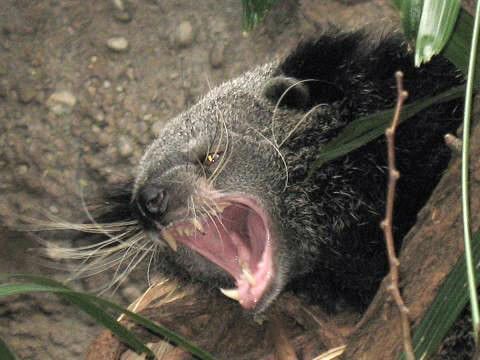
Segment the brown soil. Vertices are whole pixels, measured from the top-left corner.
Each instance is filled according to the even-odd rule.
[[[132,175],[143,150],[167,120],[190,105],[211,87],[275,56],[280,56],[303,36],[318,33],[323,25],[333,23],[348,28],[371,24],[378,28],[388,27],[396,20],[395,13],[382,0],[360,1],[281,1],[262,25],[247,35],[242,33],[241,1],[137,0],[88,1],[80,0],[0,0],[0,272],[28,272],[60,276],[58,272],[43,267],[37,257],[27,254],[27,249],[36,246],[31,237],[13,230],[18,223],[18,214],[39,216],[47,211],[73,221],[81,217],[80,192],[88,194],[98,186],[110,186]],[[0,334],[24,359],[81,359],[87,345],[100,330],[77,310],[51,296],[22,296],[0,301]],[[145,277],[140,273],[118,291],[116,299],[124,303],[131,301],[146,287]],[[77,284],[88,289],[92,283]]]

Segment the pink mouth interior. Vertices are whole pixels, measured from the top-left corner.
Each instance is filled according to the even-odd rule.
[[[266,291],[270,283],[273,274],[272,247],[268,221],[267,217],[263,209],[254,200],[243,197],[226,197],[216,200],[216,204],[227,204],[221,214],[197,217],[203,228],[203,232],[196,230],[189,236],[177,231],[180,227],[194,229],[189,221],[180,222],[166,228],[175,238],[179,242],[194,250],[229,273],[234,279],[238,290],[239,302],[244,308],[250,309],[255,307]],[[247,268],[251,275],[249,280],[245,275],[241,268]]]

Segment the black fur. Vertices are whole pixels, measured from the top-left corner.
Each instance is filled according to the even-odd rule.
[[[372,42],[362,33],[348,33],[322,37],[316,41],[303,43],[279,66],[278,73],[299,79],[318,79],[322,81],[304,83],[309,87],[312,105],[329,102],[340,119],[341,126],[332,130],[330,134],[312,129],[308,135],[302,134],[287,144],[290,154],[306,153],[306,160],[295,168],[290,181],[298,186],[307,186],[310,201],[318,204],[317,213],[323,217],[317,221],[327,224],[327,234],[331,237],[323,252],[328,261],[320,262],[305,276],[293,282],[292,288],[319,303],[328,304],[332,307],[338,303],[337,295],[353,304],[363,307],[369,303],[387,269],[387,259],[384,246],[384,240],[379,225],[384,213],[387,175],[386,168],[386,141],[381,138],[337,160],[328,163],[317,172],[313,184],[302,185],[310,165],[318,150],[318,139],[333,138],[344,125],[359,117],[395,106],[396,90],[394,73],[401,69],[405,75],[404,86],[409,93],[409,102],[433,95],[464,82],[452,64],[440,57],[419,69],[414,67],[413,58],[399,37],[388,37],[378,42]],[[399,248],[403,237],[416,221],[416,214],[426,202],[449,162],[450,152],[443,143],[443,136],[449,132],[455,132],[461,121],[461,113],[458,100],[429,109],[400,126],[396,142],[397,166],[401,174],[397,189],[394,220],[395,236]],[[347,187],[354,189],[354,199],[341,200],[339,193]],[[352,216],[345,216],[345,212],[351,212]],[[289,216],[297,216],[293,210]]]

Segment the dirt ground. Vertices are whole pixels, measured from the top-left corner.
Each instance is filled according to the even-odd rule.
[[[319,32],[322,27],[331,22],[347,29],[370,24],[377,28],[390,27],[398,21],[395,12],[383,0],[303,1],[280,1],[264,23],[248,35],[242,33],[242,10],[240,0],[217,1],[213,0],[112,0],[108,1],[76,0],[0,0],[0,272],[40,273],[58,277],[60,273],[42,266],[41,261],[27,249],[37,246],[31,235],[15,231],[19,215],[40,215],[47,211],[73,221],[81,219],[80,189],[88,195],[99,186],[110,186],[132,175],[145,146],[152,141],[166,121],[193,103],[211,87],[275,56],[281,56],[301,38]],[[8,342],[22,359],[78,359],[99,330],[87,317],[51,296],[23,296],[0,301],[0,336]],[[125,305],[138,296],[147,284],[143,273],[134,277],[119,289],[114,298]],[[88,289],[93,285],[85,281],[77,286]]]

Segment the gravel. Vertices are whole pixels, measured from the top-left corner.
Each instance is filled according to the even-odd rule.
[[[115,52],[125,52],[129,49],[129,44],[127,39],[123,37],[112,37],[107,40],[107,47],[111,50]]]

